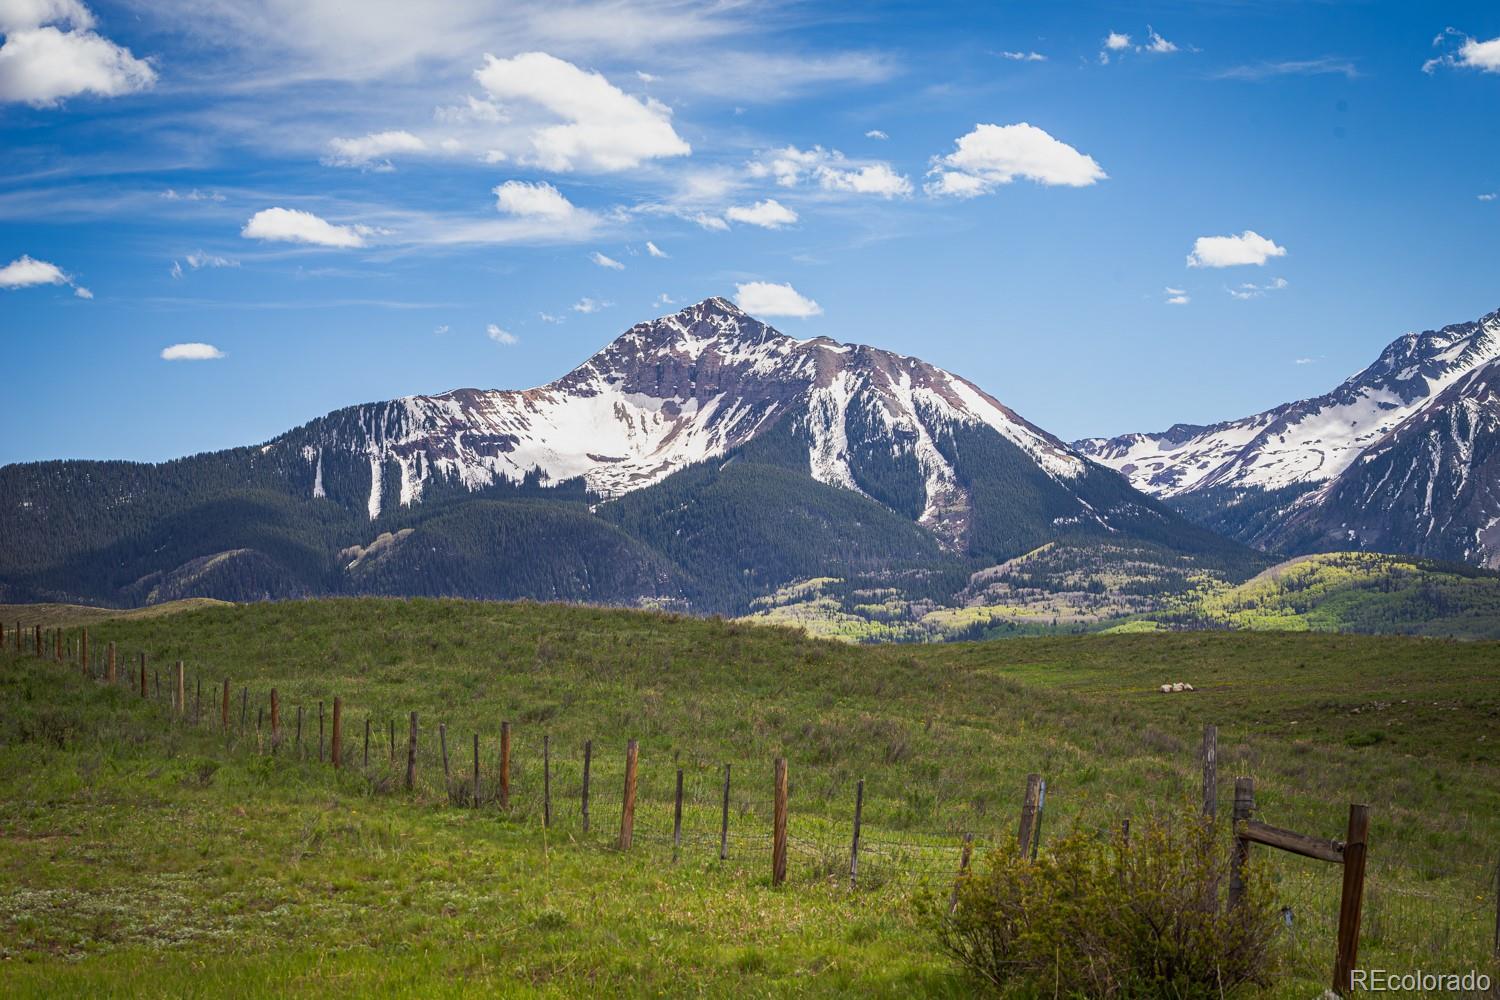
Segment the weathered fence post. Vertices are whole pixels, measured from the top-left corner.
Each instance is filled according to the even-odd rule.
[[[965,833],[963,839],[959,866],[953,889],[950,894],[947,912],[950,917],[956,912],[959,900],[960,891],[970,866],[972,851],[973,833]]]
[[[589,808],[592,748],[592,740],[587,740],[584,745],[581,805],[582,832],[589,833],[590,825],[590,812]]]
[[[1031,851],[1041,785],[1041,776],[1036,773],[1027,774],[1026,785],[1021,814],[1018,838],[1020,855],[1023,859],[1031,856]]]
[[[499,786],[500,804],[502,809],[508,809],[510,798],[510,767],[511,745],[510,723],[503,720],[501,724],[500,743],[501,756],[500,761]]]
[[[369,752],[372,723],[372,719],[367,716],[364,729],[363,754],[362,767],[368,770],[369,762]]]
[[[332,767],[336,770],[341,769],[342,761],[341,699],[338,695],[333,698],[332,719],[332,730],[331,757]]]
[[[684,773],[682,768],[678,768],[676,772],[676,782],[674,812],[673,847],[673,863],[678,862],[680,855],[682,828],[683,790]]]
[[[241,717],[240,724],[242,729],[246,727],[248,723],[248,686],[244,686],[241,691],[242,697]]]
[[[139,680],[140,686],[140,696],[143,700],[148,697],[147,673],[146,664],[146,655],[143,651],[139,656],[140,676]]]
[[[857,888],[859,848],[861,832],[864,779],[857,780],[850,864],[850,889]]]
[[[1038,854],[1045,809],[1045,802],[1047,794],[1047,783],[1044,778],[1039,784],[1036,810],[1031,841],[1030,859],[1035,860]]]
[[[318,759],[321,764],[324,760],[324,725],[325,711],[323,699],[318,701]]]
[[[279,691],[273,687],[270,692],[271,738],[272,753],[275,754],[281,741],[280,722]]]
[[[300,759],[302,751],[303,711],[303,706],[297,705],[296,726],[294,741],[294,750]]]
[[[395,725],[394,718],[389,719],[389,760],[391,765],[394,766],[396,759],[395,732]]]
[[[544,795],[543,828],[550,828],[550,736],[544,732],[543,739],[543,763]]]
[[[186,716],[185,695],[185,667],[183,661],[179,660],[176,663],[176,691],[177,707],[179,715]]]
[[[1370,808],[1365,804],[1350,804],[1344,851],[1344,866],[1337,938],[1337,952],[1333,980],[1333,989],[1342,996],[1348,996],[1352,989],[1352,974],[1357,960],[1367,846],[1370,823]]]
[[[479,735],[476,731],[473,735],[473,779],[471,791],[473,808],[478,808],[480,804],[480,744]]]
[[[624,788],[623,792],[621,822],[618,847],[622,851],[630,849],[632,840],[637,778],[638,744],[635,739],[630,739],[627,743]]]
[[[414,789],[416,770],[416,766],[418,731],[418,714],[414,711],[410,713],[407,761],[405,784],[406,789],[410,791]]]
[[[451,793],[451,775],[446,738],[446,723],[439,723],[439,730],[441,757],[443,769],[445,790]]]
[[[1245,887],[1245,875],[1249,857],[1250,843],[1240,832],[1240,824],[1250,820],[1254,811],[1254,779],[1249,777],[1237,777],[1235,783],[1233,813],[1234,837],[1232,848],[1228,907],[1232,910],[1238,907],[1243,898]]]
[[[1209,723],[1204,729],[1201,753],[1202,775],[1202,811],[1204,816],[1211,820],[1216,818],[1217,783],[1216,765],[1217,761],[1217,726]]]
[[[724,778],[722,796],[721,819],[721,832],[719,857],[721,861],[727,860],[727,847],[729,816],[729,809],[731,785],[731,764],[725,763]]]
[[[54,634],[54,660],[59,663],[64,662],[64,655],[63,650],[64,646],[63,633],[63,628],[57,628]]]
[[[89,640],[87,627],[80,630],[79,649],[79,662],[85,675],[90,675],[89,658]],[[18,635],[17,646],[18,652],[20,647],[19,633]]]
[[[44,658],[45,654],[44,649],[42,631],[40,624],[34,625],[34,654],[36,658]]]
[[[785,882],[787,873],[788,766],[785,758],[777,757],[774,763],[773,851],[772,864],[772,884],[777,887]]]

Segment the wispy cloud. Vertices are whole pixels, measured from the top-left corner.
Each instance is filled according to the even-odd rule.
[[[1352,80],[1362,75],[1353,61],[1341,57],[1325,56],[1311,59],[1272,61],[1234,66],[1213,74],[1213,78],[1257,81],[1282,76],[1340,75]]]
[[[625,270],[625,264],[600,252],[594,251],[589,254],[590,261],[596,265],[603,268],[615,270]]]

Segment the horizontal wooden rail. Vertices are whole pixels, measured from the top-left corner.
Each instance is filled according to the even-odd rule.
[[[1340,864],[1344,862],[1344,842],[1313,837],[1279,828],[1253,820],[1240,822],[1236,832],[1246,840],[1315,859]]]

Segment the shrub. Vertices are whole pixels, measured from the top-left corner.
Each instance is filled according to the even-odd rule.
[[[1001,992],[1099,998],[1169,997],[1178,1000],[1217,997],[1244,983],[1265,983],[1271,971],[1271,948],[1280,923],[1269,897],[1260,892],[1251,868],[1246,896],[1233,913],[1228,913],[1219,892],[1229,884],[1229,846],[1208,822],[1193,814],[1152,819],[1141,825],[1128,843],[1121,836],[1109,841],[1083,831],[1071,833],[1029,863],[1005,848],[992,851],[959,886],[957,910],[937,917],[940,945],[966,969]]]

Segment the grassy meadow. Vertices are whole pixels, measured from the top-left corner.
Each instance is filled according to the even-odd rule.
[[[940,953],[920,903],[946,895],[964,832],[976,835],[979,858],[1013,843],[1026,773],[1048,779],[1042,839],[1076,826],[1111,831],[1125,818],[1194,808],[1202,725],[1220,726],[1220,811],[1227,816],[1235,774],[1256,778],[1259,819],[1322,837],[1341,837],[1350,801],[1374,807],[1362,958],[1387,969],[1489,968],[1500,832],[1500,644],[1429,639],[1282,633],[1183,633],[1032,638],[921,647],[855,647],[747,623],[555,605],[354,599],[186,608],[169,615],[88,620],[93,650],[117,643],[122,684],[85,683],[78,667],[0,653],[0,969],[9,995],[279,995],[369,989],[390,995],[532,994],[969,996],[977,990]],[[1273,982],[1249,995],[1309,997],[1328,985],[1339,871],[1256,847],[1251,865],[1292,912]],[[790,761],[790,882],[770,885],[771,774],[775,756]],[[626,739],[640,741],[640,793],[633,849],[615,850]],[[318,705],[339,696],[343,705],[345,771],[319,764]],[[860,888],[848,889],[848,844],[856,781],[866,780]],[[502,811],[493,788],[501,720],[513,726],[511,803]],[[402,789],[407,717],[419,717],[418,788]],[[175,719],[167,699],[174,660],[186,662],[189,719]],[[591,831],[583,832],[580,797],[583,742],[593,741]],[[731,765],[729,859],[718,859],[724,765]],[[685,781],[683,840],[674,862],[672,807],[677,768]],[[285,740],[272,754],[266,701],[273,686],[280,696]],[[543,827],[543,737],[550,757],[551,827]],[[223,679],[231,685],[231,732],[218,728]],[[46,613],[76,639],[82,619],[55,608]],[[480,801],[471,792],[474,734],[480,735]],[[148,662],[148,698],[122,680]],[[452,774],[445,782],[438,724],[445,726]],[[1162,695],[1160,683],[1189,681],[1195,692]],[[8,633],[21,609],[0,608]]]

